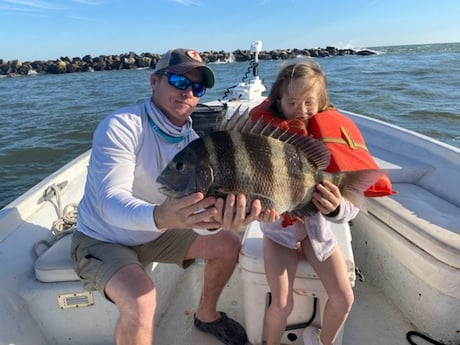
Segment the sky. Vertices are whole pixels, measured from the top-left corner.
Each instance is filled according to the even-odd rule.
[[[456,0],[130,0],[0,0],[0,58],[7,61],[17,59],[23,61],[54,60],[60,57],[82,57],[88,54],[93,56],[129,53],[163,53],[169,49],[177,47],[192,48],[200,51],[230,51],[250,49],[251,42],[261,40],[265,51],[293,48],[301,49],[331,46],[355,49],[397,45],[460,42],[460,1]]]

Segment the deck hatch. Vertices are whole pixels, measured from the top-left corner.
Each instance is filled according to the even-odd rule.
[[[71,293],[67,294],[63,294],[58,296],[58,302],[60,309],[74,308],[78,308],[90,306],[94,304],[93,292],[87,291],[85,292]]]

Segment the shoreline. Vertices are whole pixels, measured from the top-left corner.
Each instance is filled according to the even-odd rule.
[[[63,57],[53,60],[37,60],[32,62],[28,61],[23,62],[19,59],[7,61],[0,58],[0,75],[13,77],[25,75],[46,74],[54,74],[84,72],[90,72],[108,70],[116,70],[146,68],[154,68],[160,57],[159,53],[143,53],[139,54],[132,52],[116,55],[102,55],[95,57],[88,55],[81,57]],[[336,56],[359,55],[364,56],[378,54],[374,51],[369,49],[356,50],[352,49],[341,49],[330,46],[325,48],[287,49],[267,51],[260,51],[258,58],[261,60],[284,60],[300,56],[313,57],[331,57]],[[200,54],[205,63],[218,63],[243,62],[251,60],[253,53],[249,50],[236,50],[232,52],[218,51],[207,51]]]

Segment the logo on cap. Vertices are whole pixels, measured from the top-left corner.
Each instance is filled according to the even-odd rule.
[[[188,50],[186,53],[186,55],[195,60],[201,63],[204,61],[202,60],[200,55],[197,51],[193,50]]]

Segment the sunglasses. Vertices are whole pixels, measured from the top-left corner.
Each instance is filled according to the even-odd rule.
[[[187,77],[167,71],[163,71],[160,73],[168,77],[168,83],[175,88],[181,90],[186,90],[191,84],[192,88],[192,92],[195,97],[203,97],[206,91],[206,87],[202,83],[198,82],[194,82],[190,81]]]

